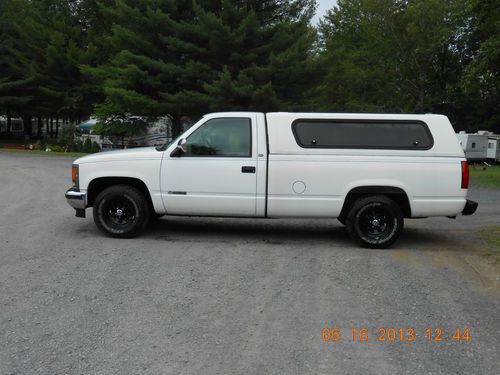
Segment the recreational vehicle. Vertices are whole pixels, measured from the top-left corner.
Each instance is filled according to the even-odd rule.
[[[489,136],[488,139],[487,157],[488,161],[495,163],[500,161],[500,135],[496,135],[498,136]]]
[[[468,134],[464,132],[461,132],[457,134],[458,141],[459,140],[463,150],[464,150],[465,156],[468,161],[481,161],[487,159],[487,152],[488,136],[483,134]]]

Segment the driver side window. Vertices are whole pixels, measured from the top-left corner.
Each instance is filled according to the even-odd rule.
[[[196,130],[187,138],[185,147],[187,151],[183,156],[200,157],[251,157],[251,122],[249,118],[222,118],[209,120]]]

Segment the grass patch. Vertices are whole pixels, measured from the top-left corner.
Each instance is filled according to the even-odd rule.
[[[0,151],[3,152],[15,153],[24,154],[45,155],[46,156],[58,156],[75,157],[79,157],[87,155],[86,153],[72,152],[49,152],[38,150],[24,150],[10,149],[0,148]]]
[[[500,165],[493,165],[489,167],[484,166],[484,170],[482,165],[470,165],[471,184],[475,186],[494,188],[500,189]]]
[[[481,239],[490,247],[495,250],[500,251],[500,225],[491,225],[480,229],[478,233]]]

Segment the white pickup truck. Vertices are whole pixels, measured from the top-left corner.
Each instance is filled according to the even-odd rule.
[[[95,224],[104,234],[115,237],[131,237],[139,235],[146,227],[150,219],[166,215],[213,216],[259,218],[336,218],[346,226],[349,236],[364,246],[375,248],[387,248],[397,239],[403,228],[403,219],[438,216],[455,217],[459,214],[468,215],[475,213],[477,203],[466,199],[469,175],[464,153],[447,118],[440,115],[336,114],[330,113],[278,113],[229,112],[207,114],[177,139],[161,148],[141,148],[92,154],[76,160],[72,167],[73,187],[66,192],[67,201],[76,211],[76,216],[85,218],[85,208],[92,207]]]

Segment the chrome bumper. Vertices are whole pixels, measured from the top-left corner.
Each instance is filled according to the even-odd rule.
[[[87,206],[87,200],[86,193],[81,193],[77,188],[73,187],[66,191],[65,196],[68,204],[76,210],[76,217],[85,217],[85,209]]]

